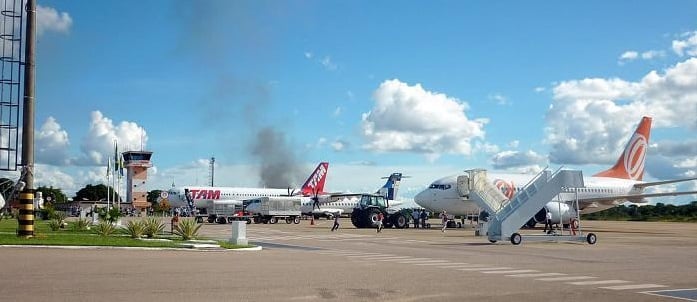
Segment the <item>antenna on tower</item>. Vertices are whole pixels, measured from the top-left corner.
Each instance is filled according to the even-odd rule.
[[[211,157],[209,164],[209,176],[210,186],[213,187],[214,187],[215,166],[215,157]]]

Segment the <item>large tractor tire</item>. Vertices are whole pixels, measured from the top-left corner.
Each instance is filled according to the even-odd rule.
[[[376,228],[378,223],[378,215],[380,212],[377,208],[372,208],[368,210],[368,215],[366,216],[367,220],[366,227],[372,228]]]
[[[393,215],[392,219],[392,223],[396,229],[403,229],[407,227],[408,225],[409,219],[402,213],[397,213]]]

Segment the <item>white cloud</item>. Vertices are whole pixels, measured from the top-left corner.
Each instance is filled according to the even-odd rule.
[[[330,71],[338,70],[337,69],[338,67],[336,63],[333,62],[330,56],[325,56],[320,62],[324,68]]]
[[[697,30],[692,32],[687,32],[682,34],[683,40],[672,40],[672,48],[674,52],[680,56],[688,55],[689,56],[697,56]]]
[[[500,149],[498,145],[487,143],[489,142],[480,143],[482,142],[476,142],[475,145],[475,150],[476,150],[489,154],[497,153]]]
[[[348,99],[350,100],[354,100],[355,97],[353,92],[350,90],[349,89],[346,93]]]
[[[496,154],[491,158],[492,166],[496,169],[507,169],[519,167],[539,166],[541,164],[546,164],[547,160],[545,156],[540,155],[533,151],[531,150],[525,152],[517,151],[503,151]]]
[[[659,50],[651,50],[640,53],[636,51],[626,51],[619,57],[618,62],[621,65],[628,62],[633,61],[638,59],[649,60],[665,56],[665,51]]]
[[[634,51],[627,51],[620,55],[619,61],[631,61],[637,59],[639,55],[638,52]]]
[[[509,104],[507,97],[506,97],[499,93],[494,93],[496,94],[490,94],[488,97],[489,99],[494,101],[499,105],[504,105]]]
[[[342,107],[340,106],[338,107],[334,110],[332,114],[335,117],[339,117],[337,116],[341,115],[342,111]]]
[[[470,155],[472,151],[472,139],[483,139],[485,135],[484,126],[488,121],[487,119],[469,119],[464,112],[469,108],[467,103],[441,93],[427,91],[419,84],[412,86],[395,79],[383,82],[373,95],[375,102],[371,111],[363,113],[361,124],[362,133],[366,140],[365,149],[381,152],[398,151],[421,153],[427,156],[430,160],[434,160],[443,153]]]
[[[304,54],[305,58],[310,59],[314,58],[313,57],[313,53],[309,52],[305,52]]]
[[[330,144],[331,147],[334,151],[339,152],[343,151],[347,148],[349,144],[348,142],[341,139],[338,139],[336,140]]]
[[[68,13],[64,12],[59,12],[54,8],[37,5],[37,34],[41,35],[45,32],[53,32],[67,34],[69,31],[72,24],[72,19]]]
[[[645,52],[644,51],[641,55],[641,58],[645,60],[648,60],[660,57],[664,57],[665,56],[665,52],[664,51],[650,50]]]
[[[141,127],[135,122],[122,121],[115,127],[112,120],[106,117],[99,111],[93,111],[91,114],[91,120],[89,130],[87,135],[83,140],[81,147],[82,151],[86,157],[87,164],[100,165],[106,164],[108,158],[113,156],[114,148],[113,143],[115,139],[118,141],[119,151],[138,150],[145,149],[148,138],[145,129]]]
[[[520,141],[518,140],[514,140],[510,142],[509,141],[508,146],[511,148],[518,148],[518,147],[520,143]]]
[[[535,87],[534,90],[535,92],[540,93],[545,91],[547,89],[544,87]]]
[[[697,58],[691,58],[666,69],[662,74],[653,70],[637,82],[631,82],[616,78],[610,79],[596,78],[561,82],[554,89],[554,101],[547,114],[546,142],[551,144],[550,160],[554,163],[577,164],[607,164],[615,161],[635,126],[643,115],[653,116],[654,128],[663,127],[677,127],[682,126],[697,130],[697,114],[685,114],[697,112]]]
[[[36,162],[54,165],[66,165],[70,163],[68,152],[69,143],[68,134],[65,130],[61,129],[61,125],[53,117],[49,117],[35,134],[35,142]]]

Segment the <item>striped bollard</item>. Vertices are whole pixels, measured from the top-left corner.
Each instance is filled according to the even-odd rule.
[[[34,235],[34,190],[25,190],[20,193],[19,216],[18,222],[19,222],[17,234],[20,237],[24,237],[28,238]]]

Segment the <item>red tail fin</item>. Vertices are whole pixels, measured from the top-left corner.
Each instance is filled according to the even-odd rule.
[[[323,192],[329,163],[325,162],[321,162],[310,176],[306,181],[302,187],[301,192],[303,195],[308,196]]]
[[[637,180],[642,180],[645,166],[645,159],[650,135],[650,131],[652,119],[649,117],[643,117],[639,125],[635,131],[615,165],[611,168],[594,175],[595,176],[618,178]]]

